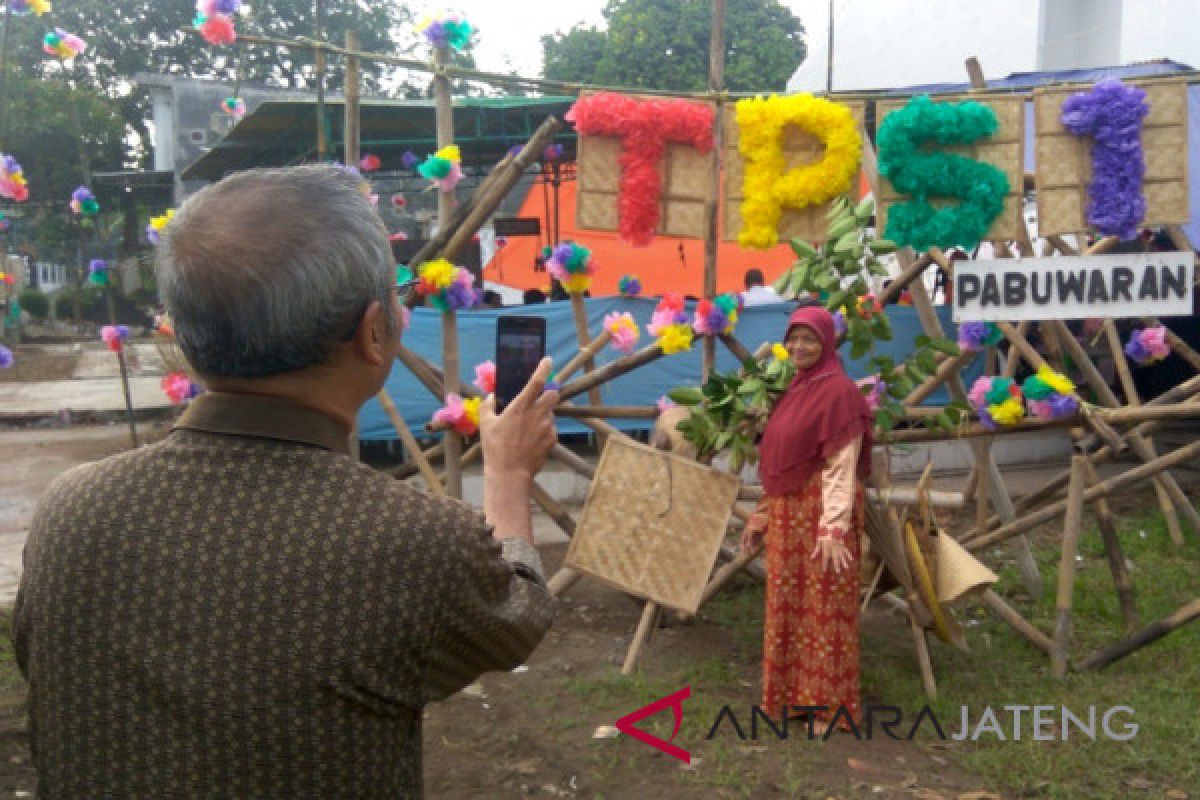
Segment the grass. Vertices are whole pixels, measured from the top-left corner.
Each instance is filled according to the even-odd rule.
[[[931,705],[945,726],[958,731],[961,706],[969,706],[973,726],[986,705],[994,709],[1011,734],[1011,716],[1001,708],[1004,704],[1065,706],[1078,715],[1095,705],[1098,714],[1115,705],[1132,707],[1139,730],[1131,741],[1109,741],[1098,729],[1097,740],[1033,741],[1027,712],[1022,741],[1001,741],[989,734],[953,750],[962,766],[995,788],[1047,797],[1125,798],[1132,788],[1172,789],[1193,791],[1200,786],[1200,768],[1194,756],[1195,743],[1200,740],[1200,625],[1188,625],[1099,672],[1071,673],[1061,682],[1051,676],[1049,658],[980,607],[967,610],[969,653],[934,644],[935,671],[939,682],[939,699]],[[1159,513],[1128,516],[1119,526],[1121,543],[1130,562],[1142,624],[1161,618],[1198,594],[1200,545],[1193,534],[1182,549],[1171,544]],[[1074,599],[1072,656],[1079,659],[1122,636],[1122,621],[1099,535],[1093,526],[1081,539]],[[896,664],[896,651],[865,638],[863,668],[864,694],[879,701],[915,710],[925,702],[919,677],[909,663]],[[1056,539],[1034,548],[1048,591],[1034,603],[1022,589],[1014,567],[1003,568],[996,590],[1043,632],[1053,634],[1059,553]],[[1009,553],[1002,548],[988,555],[992,564]]]

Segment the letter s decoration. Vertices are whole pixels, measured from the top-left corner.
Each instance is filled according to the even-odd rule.
[[[679,99],[663,100],[656,99],[644,100],[609,92],[599,92],[581,97],[566,115],[566,119],[574,123],[580,136],[601,136],[618,138],[621,142],[621,154],[618,159],[621,169],[618,196],[618,232],[621,238],[639,246],[651,244],[660,219],[661,178],[657,167],[665,156],[667,144],[685,144],[703,153],[711,152],[714,142],[715,111],[709,104]]]
[[[1086,210],[1086,221],[1102,235],[1117,235],[1124,241],[1138,237],[1147,208],[1142,189],[1145,167],[1141,142],[1143,120],[1149,111],[1145,91],[1113,79],[1097,82],[1089,91],[1073,94],[1062,103],[1061,120],[1065,128],[1076,136],[1093,136],[1092,157],[1092,178],[1088,188],[1089,201]]]
[[[745,161],[742,209],[743,228],[739,235],[739,244],[744,247],[766,249],[778,243],[778,226],[784,208],[801,209],[807,206],[824,204],[847,192],[858,173],[863,145],[852,111],[848,106],[808,94],[743,99],[736,104],[736,118],[739,129],[739,150]],[[793,125],[818,138],[825,147],[824,156],[818,162],[787,170],[784,148],[784,128]]]
[[[944,145],[966,145],[995,134],[999,124],[991,107],[975,101],[935,103],[927,95],[919,95],[885,117],[878,131],[878,173],[888,178],[898,193],[913,196],[910,200],[893,205],[888,211],[885,236],[894,242],[922,251],[935,246],[944,248],[958,246],[970,249],[977,245],[1003,210],[1004,199],[1010,188],[1006,175],[995,166],[958,154],[926,150],[921,147],[928,141]],[[960,204],[937,209],[927,199],[935,196],[961,198]]]

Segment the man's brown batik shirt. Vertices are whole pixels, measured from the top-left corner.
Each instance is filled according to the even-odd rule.
[[[274,399],[209,393],[196,399],[164,442],[74,469],[53,482],[39,504],[25,550],[25,567],[13,618],[18,663],[29,681],[32,745],[42,798],[392,798],[420,796],[422,705],[460,689],[483,671],[516,667],[534,649],[551,622],[554,603],[545,588],[535,550],[520,541],[499,545],[476,512],[457,502],[426,495],[348,458],[346,432],[328,416]]]

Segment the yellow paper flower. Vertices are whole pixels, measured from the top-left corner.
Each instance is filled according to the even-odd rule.
[[[448,287],[453,283],[456,273],[456,267],[444,258],[439,258],[432,261],[426,262],[420,267],[419,274],[421,279],[426,283],[440,290]]]
[[[775,359],[779,361],[787,361],[790,357],[786,348],[781,343],[776,343],[772,345],[771,352]]]
[[[175,213],[175,209],[170,209],[163,214],[151,218],[149,222],[150,226],[157,232],[162,232],[173,217]]]
[[[1010,397],[1002,403],[988,407],[988,412],[997,423],[1003,425],[1013,425],[1021,421],[1025,415],[1025,410],[1021,400],[1015,397]]]
[[[1048,385],[1057,392],[1064,395],[1070,395],[1075,393],[1076,387],[1074,383],[1067,377],[1053,370],[1047,365],[1042,365],[1037,372],[1037,377]]]
[[[672,354],[690,350],[693,339],[693,330],[690,325],[682,324],[675,324],[664,327],[660,332],[659,341],[665,354]]]
[[[826,203],[850,190],[861,160],[862,141],[852,112],[848,106],[807,94],[749,98],[737,102],[736,115],[739,131],[739,150],[745,160],[742,211],[743,228],[739,235],[739,244],[744,247],[765,249],[777,244],[779,221],[785,208],[798,209]],[[788,170],[783,146],[784,128],[793,125],[818,138],[825,145],[825,155],[819,162]]]
[[[464,399],[462,404],[464,413],[468,419],[470,419],[474,426],[478,428],[480,420],[480,407],[483,399],[479,397],[470,397]]]
[[[28,5],[29,10],[37,16],[41,16],[46,13],[50,12],[52,10],[51,3],[47,0],[29,0]]]
[[[435,157],[445,159],[456,163],[461,162],[461,152],[458,145],[449,145],[436,150]]]
[[[570,294],[582,294],[590,288],[591,280],[591,276],[583,273],[576,273],[574,274],[569,274],[566,280],[561,281],[564,290]]]

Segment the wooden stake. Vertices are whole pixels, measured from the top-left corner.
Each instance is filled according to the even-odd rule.
[[[710,32],[708,86],[710,92],[716,96],[713,145],[710,157],[711,163],[711,183],[705,199],[706,230],[704,256],[704,297],[710,300],[717,294],[718,250],[718,228],[721,186],[721,152],[723,140],[723,121],[724,105],[720,97],[724,89],[725,54],[726,48],[725,25],[726,0],[712,0]],[[706,381],[715,368],[715,342],[712,336],[703,336],[702,381]]]
[[[345,60],[345,78],[344,163],[349,166],[357,165],[361,157],[360,146],[360,79],[359,58],[355,56],[347,56]],[[352,30],[346,30],[345,35],[345,46],[348,51],[357,51],[358,47],[357,34]]]
[[[661,345],[656,342],[631,354],[608,363],[590,373],[586,374],[562,387],[559,394],[561,401],[565,401],[651,362],[664,355]]]
[[[584,355],[591,343],[587,314],[582,295],[571,293],[570,299],[580,351],[578,357],[587,376],[595,373],[596,369],[592,355]],[[588,390],[588,397],[593,406],[598,406],[603,404],[598,383]],[[600,451],[604,446],[603,437],[599,437],[598,444]],[[607,331],[598,338],[603,339]]]
[[[458,393],[460,389],[459,347],[456,311],[445,311],[442,315],[443,372],[444,400],[452,393]],[[462,478],[461,471],[462,437],[453,430],[446,430],[443,435],[445,445],[446,487],[447,493],[454,498],[462,499]]]
[[[1095,502],[1095,511],[1111,574],[1112,574],[1127,634],[1139,628],[1140,623],[1137,611],[1133,584],[1130,578],[1124,553],[1120,543],[1116,525],[1106,498],[1097,498]],[[1098,474],[1089,459],[1083,460],[1086,481],[1090,487],[1099,482]]]
[[[581,349],[562,367],[556,371],[555,378],[561,384],[567,380],[581,367],[585,367],[589,371],[595,368],[592,360],[608,343],[611,339],[611,333],[607,330],[603,330],[600,335],[585,346],[581,345]]]
[[[654,623],[658,616],[658,607],[655,602],[647,600],[643,609],[643,612],[633,638],[621,671],[623,675],[632,674],[645,642],[649,637]]]
[[[1200,597],[1184,605],[1168,616],[1151,624],[1137,633],[1098,651],[1077,664],[1079,670],[1096,670],[1101,669],[1194,620],[1200,617]]]
[[[1052,654],[1054,650],[1054,644],[1052,640],[1026,620],[1001,597],[993,589],[986,589],[982,595],[982,600],[996,615],[1033,644],[1043,650],[1048,654]]]
[[[1072,632],[1071,616],[1078,544],[1082,529],[1083,499],[1085,480],[1084,458],[1078,454],[1072,457],[1072,470],[1068,491],[1066,514],[1059,567],[1054,646],[1052,653],[1052,670],[1055,677],[1064,678],[1068,668],[1068,654]]]
[[[407,425],[399,413],[394,403],[386,389],[381,389],[376,396],[378,400],[397,431],[402,443],[427,485],[430,491],[439,495],[445,495],[445,490],[439,477],[415,439]]]

